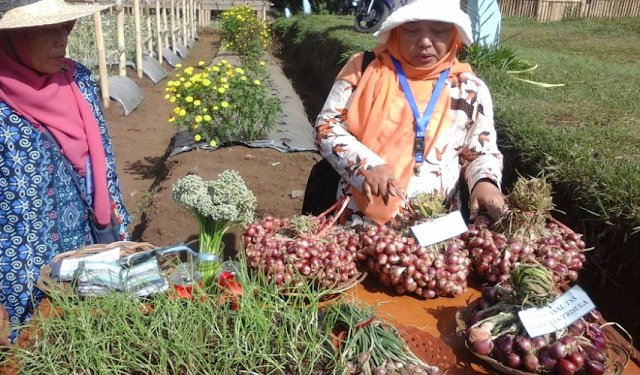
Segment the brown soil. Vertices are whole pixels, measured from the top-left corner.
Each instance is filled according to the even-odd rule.
[[[221,148],[211,152],[196,150],[183,153],[167,158],[176,130],[175,126],[167,122],[173,108],[164,98],[167,79],[155,85],[147,78],[138,79],[134,72],[130,70],[129,75],[145,93],[145,101],[127,117],[120,104],[114,101],[105,110],[109,130],[113,140],[120,181],[126,206],[134,219],[129,228],[133,241],[146,241],[159,246],[196,239],[198,231],[197,223],[188,211],[172,201],[170,196],[172,183],[190,172],[196,173],[206,180],[214,178],[218,173],[226,169],[238,170],[249,187],[258,198],[258,214],[270,213],[279,216],[289,216],[300,213],[303,198],[291,198],[292,191],[304,189],[309,172],[319,156],[312,152],[292,153],[282,153],[272,149],[235,146]],[[200,38],[182,63],[184,67],[194,65],[201,61],[212,61],[220,42],[216,35],[201,31]],[[238,231],[232,229],[225,239],[228,249],[236,249]],[[169,79],[177,72],[169,71]]]

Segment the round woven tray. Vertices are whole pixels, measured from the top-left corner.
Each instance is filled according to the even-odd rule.
[[[604,363],[605,367],[605,375],[620,375],[624,370],[630,358],[629,352],[623,347],[616,342],[614,336],[607,336],[608,342],[604,353],[607,357],[607,361]],[[533,373],[512,368],[505,365],[490,356],[482,355],[475,352],[469,347],[466,340],[464,340],[465,347],[474,355],[484,361],[492,368],[502,374],[515,375],[537,375],[537,373]],[[457,326],[457,332],[462,336],[466,330],[466,324],[464,319],[465,309],[456,312],[455,318]],[[583,369],[576,373],[579,374],[584,373]]]
[[[420,359],[429,365],[436,366],[444,372],[452,369],[457,365],[457,360],[451,348],[445,342],[440,339],[435,337],[429,333],[421,330],[416,327],[399,325],[395,326],[400,332],[402,338],[408,345],[411,351]]]
[[[128,241],[122,241],[109,244],[103,244],[89,245],[77,250],[62,253],[56,256],[51,260],[54,262],[66,259],[79,258],[107,251],[120,247],[120,258],[136,253],[155,249],[159,247],[146,243],[140,243]],[[66,296],[72,296],[77,294],[75,286],[73,282],[65,282],[57,280],[51,277],[51,266],[48,264],[40,268],[40,275],[36,283],[38,287],[46,293],[51,295]],[[163,271],[167,269],[166,265],[163,265]]]
[[[320,299],[321,302],[327,301],[336,298],[346,291],[354,287],[363,281],[367,277],[368,273],[365,271],[360,271],[357,275],[345,281],[340,283],[335,286],[330,288],[323,291],[323,295]],[[296,297],[303,297],[305,293],[300,293],[283,290],[281,294],[285,296]]]

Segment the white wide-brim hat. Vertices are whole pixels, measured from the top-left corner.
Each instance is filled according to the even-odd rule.
[[[96,3],[85,3],[79,2],[71,3],[64,0],[0,0],[0,29],[8,29],[55,24],[73,20],[98,12],[111,6],[112,5],[103,5]]]
[[[471,44],[473,39],[472,32],[471,21],[469,17],[460,7],[458,0],[415,0],[401,7],[396,9],[392,13],[383,23],[381,27],[374,35],[380,43],[386,43],[390,35],[392,29],[405,23],[415,21],[439,21],[454,24],[458,31],[459,37],[459,41],[467,45]]]

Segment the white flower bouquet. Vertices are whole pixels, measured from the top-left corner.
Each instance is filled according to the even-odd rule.
[[[172,198],[175,202],[184,206],[192,211],[199,224],[199,252],[221,256],[221,246],[223,236],[231,226],[243,226],[253,221],[256,207],[256,197],[247,187],[243,179],[237,171],[225,170],[212,181],[204,181],[199,175],[191,174],[179,180],[172,187]],[[212,283],[215,276],[220,269],[220,261],[216,262],[198,262],[198,269],[202,273],[204,286],[209,287]]]

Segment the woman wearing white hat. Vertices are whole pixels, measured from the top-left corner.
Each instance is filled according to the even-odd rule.
[[[14,340],[17,332],[6,332],[9,325],[14,328],[28,320],[43,294],[34,286],[41,267],[59,253],[77,249],[97,241],[95,228],[104,228],[117,238],[127,238],[126,225],[131,220],[124,206],[116,172],[111,142],[106,128],[97,86],[89,70],[65,57],[67,39],[76,19],[106,9],[104,5],[68,3],[63,0],[0,0],[0,249],[0,345]],[[95,218],[95,225],[90,225],[90,218]]]
[[[475,219],[480,209],[485,209],[494,219],[500,214],[504,201],[499,187],[501,183],[502,155],[497,148],[491,97],[486,85],[474,74],[470,66],[457,61],[457,42],[472,43],[470,18],[460,8],[457,0],[415,0],[393,12],[375,35],[380,43],[373,51],[376,57],[362,73],[363,52],[354,54],[339,73],[315,126],[317,148],[342,177],[336,196],[348,195],[353,197],[346,211],[348,221],[355,225],[369,220],[382,224],[392,221],[403,209],[402,199],[398,195],[420,192],[439,193],[454,208],[460,208],[459,182],[462,173],[471,191],[469,201],[470,219]]]

